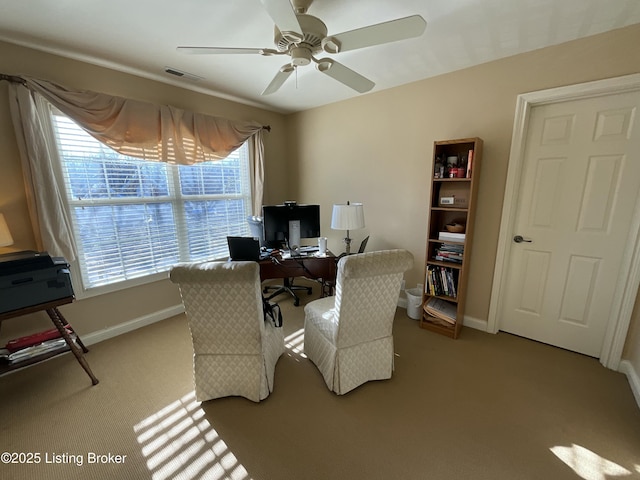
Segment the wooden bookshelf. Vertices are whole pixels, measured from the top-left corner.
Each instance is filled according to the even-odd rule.
[[[477,189],[481,166],[483,141],[479,138],[469,138],[434,142],[430,200],[424,275],[424,287],[420,327],[432,331],[454,338],[459,336],[463,325],[466,299],[468,275],[473,239],[475,212],[477,201]],[[463,232],[448,232],[446,225],[457,224]],[[445,315],[444,310],[451,312]]]

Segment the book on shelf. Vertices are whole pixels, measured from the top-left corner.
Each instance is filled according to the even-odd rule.
[[[435,255],[438,255],[444,257],[456,258],[460,259],[464,258],[464,254],[461,252],[452,251],[440,249],[436,249],[435,251]]]
[[[424,304],[424,310],[430,315],[443,320],[451,324],[456,324],[456,305],[441,299],[435,298],[431,298]]]
[[[444,251],[453,252],[462,254],[464,251],[464,245],[460,244],[442,244],[438,246],[438,250]]]
[[[436,255],[434,258],[435,260],[445,262],[449,262],[453,263],[462,264],[462,258],[452,258],[439,255]]]
[[[466,171],[466,178],[471,178],[472,172],[472,168],[473,156],[474,152],[471,148],[468,153],[468,157]]]
[[[440,231],[438,234],[438,239],[440,240],[449,241],[464,242],[465,240],[465,233],[456,233],[444,231]]]
[[[15,352],[24,348],[40,344],[48,340],[56,339],[62,337],[58,329],[51,329],[45,331],[36,333],[18,338],[8,341],[4,348],[6,348],[11,353]],[[66,325],[65,328],[70,335],[73,331],[69,325]]]
[[[458,256],[462,257],[464,252],[464,246],[460,244],[440,244],[436,250],[436,254],[444,256]]]
[[[427,269],[425,292],[431,295],[438,296],[445,296],[453,298],[457,298],[458,270],[453,268],[430,265]]]
[[[38,344],[28,346],[10,353],[6,359],[11,363],[16,363],[25,360],[30,359],[43,354],[64,349],[67,345],[64,338],[59,337],[59,338],[50,339]],[[75,343],[76,340],[76,335],[72,333],[71,337]]]
[[[435,259],[440,261],[457,263],[461,264],[463,261],[463,246],[458,246],[461,248],[448,248],[451,247],[459,247],[456,245],[450,245],[444,244],[440,248],[435,249]]]

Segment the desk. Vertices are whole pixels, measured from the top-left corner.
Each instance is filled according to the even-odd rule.
[[[322,257],[318,256],[310,256],[292,257],[285,259],[277,255],[265,260],[259,261],[260,269],[260,275],[261,281],[269,279],[285,279],[285,283],[289,278],[304,277],[321,282],[322,288],[322,296],[325,296],[330,286],[334,284],[337,270],[336,263],[336,258],[330,251],[326,256]],[[299,306],[299,300],[294,296],[294,305]]]
[[[66,347],[39,355],[32,358],[17,362],[14,364],[0,364],[0,375],[19,368],[39,362],[70,350],[75,356],[77,360],[90,378],[93,385],[100,383],[91,370],[83,354],[89,351],[76,333],[75,343],[66,327],[71,328],[72,333],[75,333],[57,307],[61,305],[72,303],[74,298],[72,297],[67,297],[57,300],[37,305],[27,307],[0,314],[0,322],[13,318],[40,311],[45,311],[48,315],[66,343]]]

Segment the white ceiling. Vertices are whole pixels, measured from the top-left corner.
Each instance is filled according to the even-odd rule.
[[[176,46],[203,46],[273,48],[273,22],[260,0],[24,0],[0,0],[0,39],[200,91],[283,112],[298,111],[350,98],[359,94],[318,71],[311,65],[299,68],[275,94],[264,96],[259,95],[286,61],[284,56],[267,57],[256,55],[188,55],[176,51]],[[374,92],[520,53],[623,27],[640,22],[640,0],[314,0],[308,13],[324,20],[330,35],[418,13],[428,22],[422,37],[335,54],[333,58],[375,82]],[[198,81],[174,77],[164,72],[166,66],[201,77]],[[0,72],[8,74],[19,74],[24,72]]]

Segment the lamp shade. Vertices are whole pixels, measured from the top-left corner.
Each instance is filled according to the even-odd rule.
[[[0,247],[8,246],[13,244],[13,239],[10,232],[7,224],[3,214],[0,213]]]
[[[351,230],[363,228],[365,227],[363,203],[352,203],[350,204],[339,204],[333,205],[333,208],[331,224],[331,229],[342,230]]]

